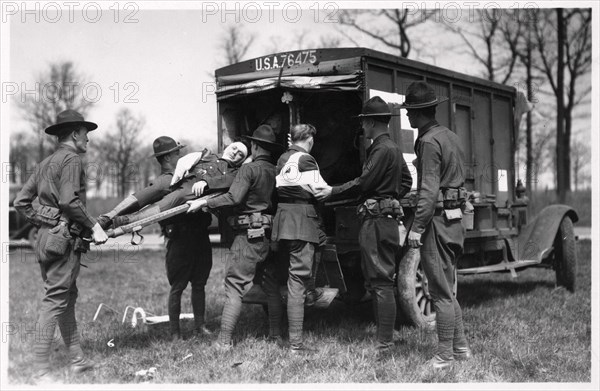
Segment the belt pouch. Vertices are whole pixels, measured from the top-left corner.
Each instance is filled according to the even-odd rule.
[[[63,224],[59,224],[47,231],[45,243],[39,243],[43,245],[41,249],[40,260],[43,263],[50,263],[56,261],[67,253],[72,238],[67,226]]]
[[[446,221],[450,222],[454,221],[458,221],[462,219],[462,212],[460,208],[455,208],[457,209],[445,209],[443,212],[444,218],[445,216]]]

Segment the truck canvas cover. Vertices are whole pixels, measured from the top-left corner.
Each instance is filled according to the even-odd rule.
[[[217,76],[217,99],[221,100],[240,95],[251,94],[277,88],[291,90],[351,91],[364,90],[364,73],[361,69],[360,58],[350,58],[314,63],[304,63],[290,67],[283,67],[251,72],[221,76]]]

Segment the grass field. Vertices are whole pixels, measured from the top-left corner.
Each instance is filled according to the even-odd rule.
[[[232,352],[220,353],[210,345],[216,336],[169,342],[166,324],[135,329],[120,324],[123,311],[127,305],[140,306],[154,314],[165,315],[168,289],[162,251],[126,252],[107,248],[98,256],[91,255],[82,261],[89,268],[82,268],[78,283],[80,294],[77,307],[77,316],[84,350],[100,364],[97,370],[75,377],[66,371],[67,358],[62,343],[56,343],[52,358],[54,375],[66,383],[135,383],[146,381],[153,383],[341,383],[520,382],[591,382],[591,245],[590,241],[578,242],[578,287],[575,294],[556,287],[553,270],[530,268],[520,273],[516,280],[507,273],[459,278],[459,300],[463,307],[468,336],[475,358],[465,363],[457,363],[449,371],[437,372],[426,369],[425,362],[434,353],[435,334],[402,325],[396,333],[394,355],[387,361],[377,362],[373,348],[374,328],[369,305],[349,306],[336,301],[329,310],[307,310],[305,326],[307,342],[319,350],[314,354],[297,357],[266,341],[267,321],[260,305],[245,305],[234,337],[236,345]],[[28,249],[14,249],[10,259],[10,333],[8,374],[11,384],[31,383],[32,335],[26,332],[34,323],[42,291],[38,267]],[[224,249],[216,248],[214,252],[214,266],[207,288],[207,316],[209,328],[217,330],[223,303],[222,286]],[[95,323],[91,321],[100,302],[118,310],[119,314],[103,313]],[[136,377],[135,372],[156,366],[153,379]],[[187,290],[183,300],[183,312],[192,312]],[[191,330],[191,323],[185,323],[186,330]]]

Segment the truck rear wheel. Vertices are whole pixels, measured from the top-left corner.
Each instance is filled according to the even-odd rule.
[[[563,286],[571,292],[575,291],[577,264],[575,240],[572,220],[566,215],[562,220],[554,241],[554,266],[558,286]]]
[[[406,253],[400,262],[397,279],[398,299],[399,306],[407,322],[417,327],[424,328],[433,328],[435,325],[435,313],[432,300],[429,294],[427,279],[420,265],[420,253],[419,249],[410,248]]]

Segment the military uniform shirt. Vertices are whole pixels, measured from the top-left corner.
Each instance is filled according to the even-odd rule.
[[[272,198],[275,187],[275,166],[267,156],[259,156],[256,160],[241,166],[228,192],[225,194],[212,198],[207,201],[207,206],[212,209],[228,206],[234,206],[233,212],[238,215],[256,212],[260,212],[272,214],[273,210],[273,205]]]
[[[204,157],[189,170],[195,175],[195,181],[205,180],[207,184],[207,189],[215,190],[224,189],[228,189],[231,185],[239,168],[229,161],[211,153]]]
[[[39,227],[42,222],[38,217],[37,211],[32,206],[33,200],[37,197],[41,205],[48,206],[59,209],[64,217],[68,218],[70,222],[75,222],[90,229],[96,224],[96,220],[86,211],[86,189],[85,174],[81,157],[77,152],[75,148],[61,143],[58,150],[38,164],[32,174],[16,197],[13,204],[18,211],[25,215],[26,219],[34,225]]]
[[[376,138],[366,152],[366,157],[361,176],[353,180],[341,185],[332,187],[332,196],[342,196],[351,197],[359,195],[362,201],[371,198],[379,199],[385,197],[392,197],[400,200],[410,190],[412,183],[412,178],[401,151],[399,147],[393,142],[388,134],[384,133]]]
[[[438,202],[439,188],[457,188],[463,186],[465,177],[464,170],[464,158],[459,139],[457,135],[449,129],[441,125],[436,121],[432,121],[419,130],[419,134],[415,143],[416,163],[418,178],[417,190],[418,194],[418,201],[413,224],[411,229],[417,233],[423,233],[434,214],[436,206],[442,207]]]

